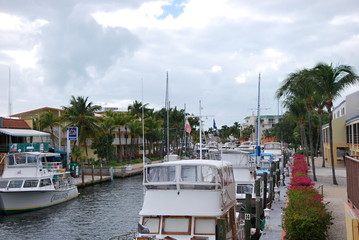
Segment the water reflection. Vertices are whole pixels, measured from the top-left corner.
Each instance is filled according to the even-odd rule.
[[[113,182],[106,183],[83,189],[80,189],[80,196],[76,199],[53,207],[31,212],[6,216],[0,216],[0,239],[4,240],[43,239],[59,239],[63,240],[72,239],[80,240],[91,239],[108,239],[113,236],[136,230],[139,219],[138,214],[142,205],[143,199],[142,176],[137,176],[124,179],[117,179]]]

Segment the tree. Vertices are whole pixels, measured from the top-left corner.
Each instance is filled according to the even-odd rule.
[[[88,101],[88,97],[84,98],[85,97],[80,96],[76,98],[72,95],[70,102],[70,106],[63,106],[64,113],[62,119],[66,125],[65,127],[78,127],[78,131],[79,141],[80,144],[85,146],[86,156],[88,156],[87,146],[86,139],[96,138],[97,134],[101,128],[97,125],[99,120],[95,117],[95,112],[101,109],[101,107],[97,105],[93,105],[93,103]],[[74,144],[76,144],[76,140]]]
[[[43,130],[49,128],[51,136],[51,139],[52,145],[55,149],[55,140],[54,127],[58,126],[60,121],[59,118],[54,116],[54,114],[48,111],[43,113],[39,116],[39,120],[40,130]]]
[[[109,162],[113,160],[114,152],[114,148],[112,144],[113,144],[114,138],[113,130],[116,128],[115,124],[113,116],[114,116],[112,111],[106,111],[99,125],[101,129],[99,132],[99,136],[92,142],[92,148],[95,149],[95,153],[99,157],[101,165],[102,165],[102,159],[106,159],[106,162]]]
[[[332,114],[333,102],[340,94],[345,88],[358,82],[359,78],[358,77],[351,66],[344,65],[340,65],[334,68],[332,64],[329,65],[325,63],[318,63],[313,69],[313,76],[315,80],[313,82],[316,86],[317,91],[324,96],[325,100],[325,105],[328,111],[329,117],[329,133],[330,155],[332,171],[333,184],[338,185],[335,174],[334,162],[333,139],[332,118]]]
[[[298,99],[298,101],[302,101],[305,105],[307,116],[308,114],[309,132],[308,130],[309,138],[310,151],[312,166],[313,176],[313,180],[317,182],[315,167],[314,157],[314,153],[312,127],[312,117],[314,97],[316,93],[313,87],[312,80],[312,71],[307,69],[303,69],[290,74],[283,82],[282,86],[278,89],[277,94],[278,99],[283,96],[290,96]]]

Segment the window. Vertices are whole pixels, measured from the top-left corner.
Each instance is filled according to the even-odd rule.
[[[23,187],[26,188],[30,188],[37,187],[38,183],[38,180],[25,180],[24,185]]]
[[[10,181],[8,188],[9,187],[10,188],[21,188],[23,181],[24,180],[14,180]]]
[[[214,168],[207,166],[182,166],[181,171],[181,181],[186,182],[204,182],[215,183],[215,176],[216,178],[215,170]]]
[[[162,232],[164,234],[170,234],[187,235],[191,233],[191,217],[175,217],[171,216],[173,217],[163,217],[163,221]]]
[[[159,167],[151,167],[147,169],[147,182],[164,182],[175,181],[175,166],[161,166]]]
[[[16,155],[16,164],[25,164],[26,162],[26,155]]]
[[[8,181],[0,181],[0,188],[6,188],[8,183]]]
[[[253,192],[253,184],[238,184],[237,187],[237,194],[252,194]]]
[[[216,224],[216,219],[214,218],[203,218],[197,217],[199,218],[195,218],[195,228],[194,232],[195,234],[204,235],[204,234],[209,235],[209,234],[213,235],[215,234]]]
[[[144,216],[142,225],[146,226],[150,231],[150,233],[154,234],[159,233],[160,221],[160,217],[145,217]]]
[[[41,179],[40,182],[40,187],[43,187],[51,185],[51,179],[47,178],[48,179]]]

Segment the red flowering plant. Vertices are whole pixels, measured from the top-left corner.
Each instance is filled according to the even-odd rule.
[[[304,157],[295,155],[292,170],[292,176],[289,184],[290,186],[287,193],[288,198],[288,202],[287,206],[284,210],[284,228],[286,232],[286,239],[306,240],[307,239],[327,239],[327,231],[332,223],[332,213],[327,210],[322,198],[321,196],[315,188],[313,188],[314,184],[311,179],[307,176],[308,170]]]

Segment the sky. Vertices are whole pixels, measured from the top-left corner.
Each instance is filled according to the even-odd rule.
[[[44,107],[61,108],[69,105],[71,96],[85,96],[93,103],[105,107],[117,107],[123,110],[136,99],[157,110],[165,106],[166,78],[168,72],[170,107],[185,108],[189,114],[199,115],[201,102],[201,114],[206,116],[204,128],[211,127],[214,118],[218,127],[225,125],[231,126],[235,122],[243,123],[245,117],[257,114],[258,98],[258,81],[260,73],[260,107],[262,115],[275,115],[285,113],[280,101],[275,98],[275,93],[284,79],[292,72],[305,68],[313,68],[319,61],[336,66],[343,64],[352,66],[359,72],[359,0],[273,0],[269,1],[255,0],[251,1],[239,0],[79,0],[51,1],[47,0],[0,0],[0,117]],[[342,97],[337,99],[337,104],[348,94],[359,90],[359,84],[343,90]]]

